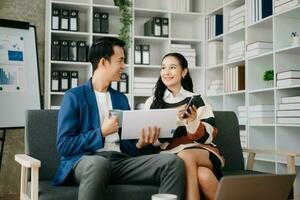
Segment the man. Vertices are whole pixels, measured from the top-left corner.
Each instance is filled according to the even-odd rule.
[[[111,82],[120,80],[120,75],[125,68],[124,59],[124,42],[118,39],[105,37],[95,42],[91,47],[89,54],[89,59],[93,66],[93,76],[86,84],[69,90],[65,94],[59,113],[58,119],[57,142],[57,149],[61,157],[61,162],[53,181],[54,185],[58,185],[63,184],[66,179],[73,179],[79,186],[78,200],[98,200],[102,198],[109,183],[126,184],[155,184],[160,185],[159,192],[177,194],[180,200],[184,198],[185,176],[185,171],[183,161],[174,155],[170,154],[159,154],[138,156],[147,145],[152,144],[156,141],[159,134],[159,128],[155,127],[144,128],[138,141],[126,140],[121,140],[118,131],[119,129],[117,117],[109,117],[109,109],[117,109],[130,110],[126,96],[110,87]]]

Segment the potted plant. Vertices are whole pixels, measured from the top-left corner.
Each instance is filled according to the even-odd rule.
[[[268,83],[272,86],[273,86],[274,74],[274,70],[267,70],[264,72],[263,79],[264,81],[268,81],[266,82]]]
[[[131,5],[131,1],[129,0],[114,0],[115,5],[119,7],[120,19],[122,26],[120,29],[118,34],[120,39],[126,42],[126,46],[125,49],[128,49],[130,46],[131,42],[130,31],[130,27],[132,23],[132,16]]]

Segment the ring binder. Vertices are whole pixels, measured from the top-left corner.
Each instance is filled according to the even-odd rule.
[[[109,33],[109,20],[108,22],[109,18],[109,14],[107,13],[100,13],[100,32],[103,33]]]
[[[61,74],[61,79],[60,83],[61,81],[60,87],[60,91],[63,92],[69,89],[70,87],[70,72],[68,71],[62,71]]]
[[[135,49],[134,54],[135,55],[134,58],[134,63],[137,64],[142,64],[142,52],[141,45],[135,45]]]
[[[71,10],[70,13],[70,31],[79,31],[79,11],[75,10]]]
[[[60,41],[58,40],[52,40],[51,49],[51,60],[60,60]]]
[[[53,30],[59,30],[60,28],[60,9],[57,9],[53,8],[52,11],[52,18],[51,23],[52,21],[51,28]]]
[[[78,86],[78,71],[72,71],[71,74],[70,88],[73,88]]]
[[[51,91],[58,92],[60,89],[60,72],[58,71],[53,71],[51,75]]]
[[[86,42],[84,41],[79,41],[78,43],[77,50],[78,48],[77,61],[82,62],[86,62],[87,60],[87,49]]]
[[[69,46],[69,56],[68,56],[70,61],[77,61],[77,41],[70,41]]]
[[[128,77],[127,73],[122,73],[120,77],[120,81],[118,83],[118,90],[123,93],[128,93]]]
[[[63,30],[69,30],[69,10],[63,9],[61,13],[61,21],[60,25],[61,25],[60,29]]]
[[[68,61],[69,59],[69,42],[67,40],[63,40],[61,41],[60,54],[60,60],[63,61]]]
[[[94,12],[93,19],[93,32],[96,33],[100,33],[100,13],[96,12]]]
[[[142,45],[142,64],[149,65],[150,63],[150,45]]]

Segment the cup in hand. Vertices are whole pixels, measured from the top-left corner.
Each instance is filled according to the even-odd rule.
[[[177,195],[171,194],[154,194],[153,196],[152,194],[151,200],[177,200]]]
[[[118,118],[118,123],[119,127],[122,127],[122,110],[116,109],[111,110],[109,111],[109,115],[110,117],[113,116],[117,116]]]

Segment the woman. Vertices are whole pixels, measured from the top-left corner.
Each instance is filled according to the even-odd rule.
[[[180,53],[170,53],[163,57],[161,66],[160,77],[155,86],[154,96],[146,100],[145,109],[151,109],[178,108],[178,127],[175,132],[173,138],[169,139],[161,139],[153,145],[159,146],[161,153],[165,153],[169,152],[175,153],[183,159],[185,164],[187,181],[186,190],[186,200],[199,200],[202,194],[209,200],[214,200],[219,180],[222,176],[221,168],[224,164],[224,159],[216,147],[212,142],[213,138],[216,136],[217,130],[214,126],[215,122],[214,116],[211,108],[200,96],[193,93],[193,84],[189,73],[187,60]],[[194,105],[187,108],[187,105],[192,96],[196,101],[198,108]]]

